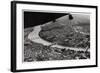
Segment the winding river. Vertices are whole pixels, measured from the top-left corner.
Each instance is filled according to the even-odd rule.
[[[52,43],[49,42],[43,39],[39,36],[39,32],[41,31],[41,26],[43,25],[39,25],[37,26],[36,26],[32,29],[35,29],[28,35],[28,39],[29,39],[34,42],[44,44],[42,45],[47,45],[48,46],[52,44]],[[57,45],[53,45],[52,47],[63,48],[64,48],[77,51],[86,51],[86,49],[82,48],[76,48],[70,47],[66,47],[59,45],[55,44]],[[89,51],[89,50],[88,49],[88,51]]]

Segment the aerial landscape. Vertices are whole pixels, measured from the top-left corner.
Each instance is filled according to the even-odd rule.
[[[24,62],[28,62],[43,61],[47,61],[68,60],[75,60],[90,59],[91,55],[90,57],[90,18],[89,14],[73,13],[69,13],[67,14],[66,14],[50,20],[42,24],[34,25],[33,23],[33,26],[27,27],[24,28]],[[35,21],[34,19],[33,21]]]

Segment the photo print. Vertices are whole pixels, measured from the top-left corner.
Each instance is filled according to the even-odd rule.
[[[90,54],[91,47],[90,49],[90,14],[88,13],[76,13],[72,12],[64,13],[55,12],[57,13],[51,12],[53,13],[47,12],[40,12],[24,11],[24,45],[24,62],[28,62],[43,61],[61,60],[73,60],[86,59],[90,59],[91,55]]]

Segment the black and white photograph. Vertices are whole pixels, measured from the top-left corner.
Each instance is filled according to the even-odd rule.
[[[11,6],[11,71],[13,72],[32,71],[45,70],[64,69],[78,68],[93,67],[97,67],[97,6],[81,5],[66,4],[48,3],[34,2],[12,1]]]
[[[76,13],[72,12],[68,13],[62,13],[38,12],[25,11],[23,12],[24,14],[24,62],[28,62],[43,61],[61,60],[72,60],[85,59],[89,59],[91,58],[90,51],[91,50],[90,45],[90,14],[88,13]]]

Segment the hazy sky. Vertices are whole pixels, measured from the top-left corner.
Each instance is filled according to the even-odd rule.
[[[71,22],[74,26],[74,24],[83,23],[90,24],[90,15],[88,14],[72,14],[73,18],[73,20],[71,20]],[[68,24],[69,22],[68,15],[64,15],[66,16],[63,16],[57,19],[57,21],[58,21],[64,24]]]

